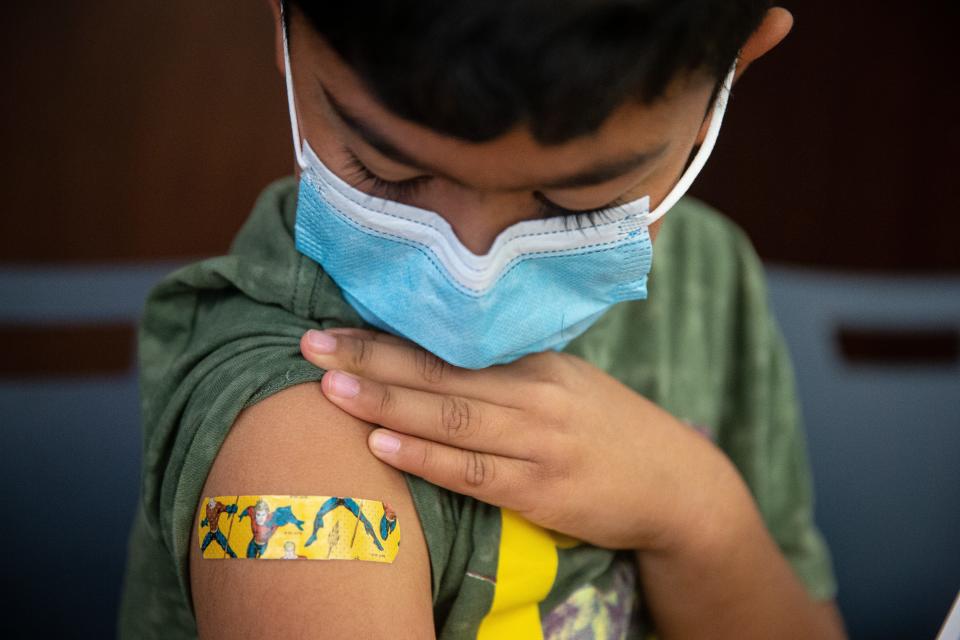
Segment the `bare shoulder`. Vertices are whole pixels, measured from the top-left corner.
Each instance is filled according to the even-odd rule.
[[[200,638],[239,634],[248,638],[261,633],[274,637],[342,637],[362,635],[419,638],[434,637],[429,556],[411,496],[402,474],[371,455],[365,441],[372,426],[343,412],[324,397],[318,382],[293,386],[243,411],[219,452],[204,487],[202,496],[261,495],[345,496],[386,501],[394,508],[403,541],[393,563],[340,560],[289,562],[266,560],[203,560],[196,529],[191,533],[190,578]]]

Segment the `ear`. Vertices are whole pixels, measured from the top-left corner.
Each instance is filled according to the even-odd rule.
[[[270,9],[274,19],[275,35],[275,64],[282,77],[285,72],[285,67],[283,47],[283,26],[281,18],[280,0],[265,0]]]
[[[793,25],[793,17],[791,13],[782,7],[772,7],[767,12],[762,22],[751,35],[741,48],[733,81],[734,85],[751,64],[777,46],[788,34],[791,30]],[[698,134],[697,145],[701,144],[705,138],[712,116],[704,121]]]
[[[759,26],[742,46],[734,79],[735,83],[749,66],[755,61],[776,47],[788,34],[791,30],[794,23],[792,13],[781,7],[774,7],[769,9],[764,19]]]

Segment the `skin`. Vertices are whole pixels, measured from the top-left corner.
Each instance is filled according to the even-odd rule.
[[[399,470],[410,472],[441,486],[520,513],[530,521],[599,546],[635,550],[647,606],[663,638],[842,638],[845,634],[834,603],[813,602],[768,533],[746,486],[724,453],[667,412],[587,362],[567,354],[547,352],[475,372],[450,366],[407,341],[386,334],[353,330],[306,333],[300,345],[306,359],[329,371],[318,385],[299,385],[245,410],[223,445],[203,490],[205,495],[252,493],[353,495],[390,500],[404,524],[404,550],[393,564],[309,562],[279,569],[268,563],[200,562],[196,534],[192,535],[191,579],[200,635],[264,629],[335,636],[367,632],[414,638],[433,637],[429,566],[424,539]],[[677,78],[654,105],[623,104],[593,133],[559,145],[541,146],[520,126],[487,143],[467,143],[402,120],[380,105],[346,64],[294,14],[291,58],[301,132],[325,165],[357,188],[386,198],[348,169],[348,149],[372,172],[389,182],[429,176],[417,191],[402,201],[441,213],[467,248],[481,255],[510,224],[540,216],[535,193],[567,209],[589,209],[648,195],[654,208],[673,187],[693,149],[705,136],[712,79],[695,72]],[[742,49],[736,78],[787,35],[793,22],[789,12],[775,7]],[[555,180],[628,156],[662,148],[656,159],[595,184],[557,188]],[[327,97],[417,162],[400,163],[379,152],[338,116]],[[277,615],[261,622],[243,606],[252,599]],[[284,71],[278,4],[271,2],[277,23],[277,64]],[[377,448],[381,435],[396,439],[389,451]],[[614,514],[601,506],[613,502],[627,505]],[[292,609],[288,603],[302,600],[316,606]],[[335,606],[337,619],[315,613]],[[663,217],[649,229],[655,241]],[[360,600],[335,593],[369,593]]]

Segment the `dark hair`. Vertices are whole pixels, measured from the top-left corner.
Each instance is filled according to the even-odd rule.
[[[557,144],[596,130],[613,110],[631,98],[647,104],[662,96],[670,82],[683,71],[705,70],[719,81],[725,77],[741,46],[762,20],[771,0],[416,0],[404,2],[377,0],[329,2],[321,0],[288,0],[348,63],[385,107],[399,116],[445,134],[475,142],[490,140],[523,122],[540,144]]]

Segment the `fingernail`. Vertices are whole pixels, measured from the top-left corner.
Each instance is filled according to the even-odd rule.
[[[324,331],[314,330],[307,331],[307,342],[312,350],[321,353],[331,353],[335,351],[337,344],[337,339]]]
[[[392,435],[381,431],[377,431],[373,433],[371,440],[371,445],[373,449],[385,453],[391,453],[396,452],[399,448],[401,443],[399,439]]]
[[[332,394],[339,397],[346,398],[354,398],[359,392],[360,387],[359,382],[356,378],[348,374],[337,371],[329,371],[326,375],[330,377],[329,385]]]

